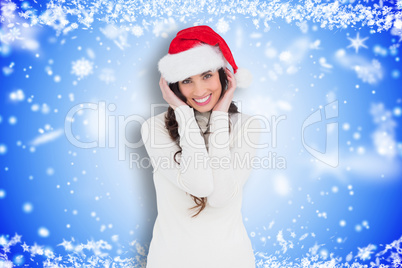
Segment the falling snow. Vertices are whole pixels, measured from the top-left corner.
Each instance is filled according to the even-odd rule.
[[[103,68],[105,69],[102,69],[100,76],[99,74],[99,79],[107,84],[111,83],[115,81],[115,73],[113,69],[107,68]]]
[[[145,267],[146,263],[146,248],[136,241],[132,241],[130,245],[135,246],[137,254],[135,257],[121,259],[120,257],[112,258],[109,253],[117,245],[112,245],[103,240],[95,241],[91,240],[84,244],[80,243],[76,243],[74,238],[70,241],[65,240],[57,246],[63,247],[67,254],[63,256],[52,250],[38,244],[28,245],[22,241],[20,235],[16,234],[9,240],[5,236],[0,236],[0,263],[2,266],[9,265],[13,266],[13,262],[8,259],[10,250],[16,247],[21,247],[28,261],[26,264],[42,263],[44,267],[77,267],[85,264],[86,267],[112,266],[115,267]],[[298,261],[289,261],[281,255],[274,254],[268,255],[262,252],[256,252],[256,267],[283,267],[287,268],[318,267],[331,267],[338,268],[346,267],[363,268],[368,266],[358,261],[370,260],[373,256],[377,259],[371,262],[371,267],[380,267],[385,268],[398,267],[402,261],[402,237],[380,248],[383,250],[376,253],[377,247],[371,244],[365,247],[358,248],[353,262],[353,253],[347,256],[343,262],[341,257],[334,257],[326,261],[319,256],[324,252],[319,252],[321,245],[316,244],[307,250],[310,253],[300,257]],[[279,240],[283,243],[283,237],[278,237]],[[282,232],[278,235],[282,236]]]
[[[80,59],[72,62],[72,68],[71,73],[75,75],[79,78],[82,78],[89,75],[93,73],[93,63],[87,60],[83,57]]]
[[[121,92],[130,90],[140,82],[131,76],[127,81],[121,78],[121,70],[128,70],[145,59],[145,55],[129,59],[130,66],[121,67],[121,59],[109,57],[107,63],[101,61],[101,53],[130,53],[130,48],[138,49],[148,48],[159,38],[168,41],[185,24],[209,24],[224,36],[236,32],[236,49],[246,46],[262,51],[260,59],[250,59],[250,64],[263,64],[256,80],[265,86],[258,90],[269,92],[269,97],[258,92],[248,102],[251,110],[268,116],[293,111],[300,112],[299,102],[293,99],[307,89],[290,84],[289,89],[271,85],[295,77],[307,69],[305,62],[317,65],[320,71],[314,74],[314,67],[304,79],[309,80],[312,88],[316,85],[317,99],[321,92],[329,92],[326,99],[337,99],[341,90],[360,92],[387,79],[386,60],[392,58],[399,65],[398,49],[402,38],[402,10],[390,9],[388,2],[350,1],[325,2],[320,0],[292,2],[268,1],[203,1],[198,3],[183,1],[162,1],[142,5],[132,1],[72,1],[68,3],[56,0],[46,4],[5,1],[1,3],[0,53],[4,58],[2,68],[3,79],[19,79],[21,71],[28,87],[18,86],[6,88],[3,93],[14,109],[1,111],[0,124],[8,129],[21,127],[29,136],[22,138],[19,132],[11,143],[0,140],[0,160],[20,152],[41,155],[46,146],[53,152],[52,141],[64,141],[63,123],[78,121],[91,126],[94,120],[80,121],[83,111],[77,112],[74,118],[52,121],[58,113],[66,114],[62,101],[72,106],[78,101],[103,98],[130,99]],[[20,235],[0,234],[0,267],[28,266],[37,264],[47,267],[144,267],[149,246],[134,240],[126,246],[123,235],[113,233],[118,225],[103,221],[101,212],[90,213],[90,219],[99,223],[95,230],[111,239],[79,243],[73,237],[56,245],[23,242]],[[402,263],[402,237],[389,244],[381,245],[368,244],[360,246],[345,256],[339,256],[331,251],[330,246],[318,242],[320,237],[306,226],[300,226],[302,230],[280,229],[282,225],[279,218],[271,218],[265,223],[270,233],[264,236],[258,231],[249,232],[251,237],[268,248],[270,240],[276,249],[269,253],[256,251],[256,267],[369,267],[399,267]],[[402,153],[402,143],[397,140],[397,118],[401,116],[401,99],[390,106],[374,101],[369,109],[375,129],[371,133],[362,131],[353,118],[347,118],[347,122],[339,122],[348,141],[348,149],[363,159],[372,148],[378,156],[387,160],[398,160]],[[45,181],[58,191],[66,190],[61,196],[79,196],[79,183],[97,181],[100,190],[88,198],[104,203],[114,195],[104,191],[107,178],[92,176],[90,167],[80,167],[79,151],[75,148],[69,151],[69,158],[66,162],[77,173],[69,178],[53,161],[53,154],[37,177],[30,169],[24,179],[30,182]],[[66,47],[76,41],[77,54],[67,60],[68,71],[62,76],[52,58],[46,58],[47,52],[36,39],[35,34],[46,26],[54,30],[54,36],[47,41],[55,46]],[[34,51],[32,57],[39,61],[47,60],[45,72],[53,88],[45,93],[54,99],[46,100],[39,93],[41,89],[36,83],[29,84],[34,75],[27,63],[9,58],[20,49]],[[279,198],[290,197],[286,200],[290,207],[298,202],[290,195],[295,193],[298,186],[290,175],[271,175],[270,188]],[[339,185],[320,191],[321,196],[303,193],[303,206],[298,206],[305,211],[319,203],[321,198],[346,195],[352,199],[358,189],[350,187],[346,190]],[[343,68],[357,79],[346,89],[326,89],[316,82]],[[275,43],[271,34],[282,20],[304,34],[302,38],[286,40],[284,44]],[[364,218],[353,222],[347,215],[335,219],[337,231],[349,228],[355,233],[367,232],[375,225]],[[329,50],[328,39],[306,38],[321,28],[346,33],[339,41],[339,45],[324,56],[321,52]],[[77,80],[101,81],[100,86],[113,90],[113,96],[104,97],[98,88],[89,87],[72,92],[71,86],[63,83],[75,78],[71,85],[78,86]],[[18,209],[25,216],[31,216],[42,209],[33,199],[27,198],[19,202]],[[42,222],[33,231],[42,242],[58,233],[53,227]],[[387,31],[394,36],[390,48],[369,42],[375,40],[374,34]],[[322,221],[334,220],[334,211],[313,207],[314,217]],[[95,45],[77,37],[82,32],[97,35]],[[64,212],[74,218],[84,213],[77,207],[67,207]],[[14,193],[0,188],[0,202],[11,200]],[[247,32],[235,23],[240,19],[245,19],[253,30]],[[74,128],[77,141],[89,138],[88,133]],[[343,233],[332,238],[340,247],[348,239]],[[16,166],[2,163],[0,178]],[[347,203],[342,213],[353,213],[359,206]],[[74,221],[62,222],[63,228],[76,231]],[[400,82],[400,71],[395,68],[391,73],[393,81]],[[292,215],[292,223],[303,222],[305,214]],[[318,179],[303,172],[298,180]],[[16,113],[17,109],[29,111],[28,119]],[[142,103],[129,104],[129,114]],[[149,68],[141,71],[141,77],[154,70]],[[306,254],[294,253],[296,249],[306,249]],[[294,147],[295,136],[285,148]],[[102,154],[101,150],[93,149],[91,155]],[[397,0],[396,7],[402,9],[402,0]],[[372,144],[361,144],[369,136]],[[337,173],[333,171],[333,176],[348,180]],[[112,114],[109,118],[111,126],[115,122]],[[292,253],[299,257],[294,259],[286,256]],[[29,122],[31,117],[39,118],[37,122]],[[92,165],[99,168],[94,156]],[[370,36],[362,32],[370,28]],[[116,185],[110,188],[118,187],[119,180],[115,178]],[[371,92],[383,90],[380,86]],[[345,97],[345,106],[351,101]],[[268,43],[264,38],[266,33],[269,37]],[[146,42],[139,40],[149,36]],[[270,86],[266,86],[265,81],[270,81]],[[198,12],[204,16],[195,17]],[[353,169],[345,167],[348,172]]]
[[[139,37],[143,35],[144,33],[143,28],[141,26],[135,25],[137,26],[133,26],[131,32],[132,30],[132,34],[137,37]]]
[[[392,158],[396,156],[396,152],[397,146],[396,148],[395,129],[397,124],[393,118],[391,111],[386,109],[383,103],[376,103],[371,106],[370,112],[373,117],[373,122],[377,125],[377,129],[373,132],[372,136],[373,142],[376,148],[378,154]]]
[[[270,22],[276,19],[283,19],[289,23],[293,21],[298,23],[307,20],[319,21],[321,27],[330,29],[351,27],[351,25],[375,26],[378,33],[390,29],[400,30],[400,22],[402,18],[402,11],[391,13],[389,7],[385,5],[366,6],[364,1],[352,4],[341,4],[337,1],[332,3],[323,3],[319,1],[306,1],[292,4],[288,3],[281,4],[277,1],[263,2],[244,1],[238,2],[218,2],[211,5],[205,2],[183,5],[182,1],[175,3],[168,1],[158,1],[158,4],[142,6],[132,2],[122,2],[117,3],[97,0],[90,3],[90,10],[85,9],[81,2],[73,2],[68,5],[58,2],[47,5],[47,9],[38,16],[34,10],[34,5],[23,12],[20,11],[20,7],[13,2],[9,2],[2,5],[2,20],[11,23],[18,17],[27,21],[26,25],[33,27],[38,24],[48,25],[56,30],[57,35],[66,34],[79,28],[88,29],[97,20],[107,22],[108,26],[104,29],[104,33],[107,37],[115,40],[116,44],[122,49],[128,47],[126,25],[135,21],[137,16],[148,16],[152,19],[156,17],[181,20],[184,12],[189,16],[206,10],[210,17],[199,23],[206,23],[209,19],[213,19],[217,16],[221,17],[216,23],[217,30],[223,34],[229,30],[231,20],[224,20],[223,16],[232,14],[235,9],[240,16],[250,16],[256,28],[264,27],[266,31],[270,29]],[[16,24],[12,27],[7,27],[6,34],[2,36],[2,42],[12,42],[20,38],[20,27]],[[133,27],[131,33],[137,37],[143,34],[143,28],[147,29],[149,24],[155,24],[153,31],[158,37],[160,30],[156,30],[158,23],[143,21],[143,26],[137,25]],[[302,22],[299,27],[306,27]],[[401,37],[401,33],[393,31]],[[359,42],[357,37],[354,42]]]
[[[364,41],[368,39],[368,37],[367,37],[360,39],[359,34],[358,32],[357,35],[355,39],[351,38],[348,37],[348,38],[351,42],[351,44],[347,47],[353,47],[355,50],[357,54],[360,47],[367,48],[368,48],[365,44],[364,46]]]

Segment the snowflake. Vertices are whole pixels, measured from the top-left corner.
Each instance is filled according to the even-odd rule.
[[[49,249],[45,249],[44,251],[44,255],[49,258],[52,259],[53,259],[55,255],[54,256],[54,252]]]
[[[29,247],[25,242],[23,243],[25,244],[21,245],[23,249],[23,252],[28,251],[29,253]]]
[[[137,37],[139,37],[143,35],[143,31],[142,27],[141,27],[137,25],[133,27],[132,30],[132,34],[136,36]]]
[[[10,245],[14,245],[21,242],[21,238],[22,236],[17,234],[17,232],[12,238],[10,242]]]
[[[355,48],[356,52],[357,54],[360,47],[368,48],[365,44],[364,46],[364,41],[368,39],[368,37],[366,37],[362,39],[360,39],[359,34],[358,32],[357,35],[355,39],[349,38],[348,36],[348,38],[351,42],[351,43],[347,48],[351,47]]]
[[[393,35],[399,36],[399,38],[400,38],[398,42],[402,41],[402,29],[399,29],[395,27],[392,28],[390,33]]]
[[[3,248],[3,252],[6,253],[10,253],[10,249],[9,245],[5,245]]]
[[[100,31],[109,39],[116,39],[122,34],[124,34],[124,30],[117,27],[117,26],[110,24],[104,28],[100,28]]]
[[[122,50],[124,50],[125,47],[129,47],[129,45],[127,41],[127,33],[123,28],[119,28],[116,26],[112,25],[108,25],[104,28],[100,28],[100,30],[108,39],[112,39],[117,46]]]
[[[377,153],[383,156],[386,156],[390,158],[394,157],[397,153],[396,148],[395,132],[396,122],[392,118],[392,111],[385,109],[383,102],[376,104],[372,104],[370,111],[371,115],[373,116],[373,120],[377,127],[372,135],[373,142],[376,148]]]
[[[72,62],[72,69],[71,73],[74,74],[80,78],[82,78],[89,75],[90,74],[92,74],[93,68],[93,63],[87,60],[83,57],[81,59]]]
[[[14,265],[12,261],[7,260],[3,261],[3,259],[0,263],[2,266],[0,266],[6,268],[10,268],[14,267]]]
[[[107,84],[108,84],[115,81],[115,74],[113,69],[107,68],[103,68],[105,69],[102,69],[100,76],[99,74],[99,79]]]
[[[358,246],[359,253],[358,251],[357,257],[361,258],[359,259],[365,261],[366,260],[370,259],[371,256],[370,256],[376,248],[376,246],[371,244],[368,245],[368,246],[364,248],[359,248]]]
[[[2,235],[1,237],[0,235],[0,246],[6,246],[8,243],[7,239]]]
[[[390,258],[392,261],[393,268],[394,267],[401,267],[402,263],[402,256],[400,254],[393,252],[392,251]]]
[[[371,63],[359,65],[355,65],[354,69],[360,79],[364,82],[366,82],[370,84],[374,84],[380,81],[383,77],[383,69],[380,62],[378,60],[374,59],[373,59]]]
[[[220,34],[225,34],[230,28],[229,23],[225,21],[222,19],[220,19],[216,25],[217,32],[222,33]]]
[[[11,29],[7,35],[8,40],[12,42],[16,39],[22,40],[20,39],[23,39],[19,36],[21,36],[20,30],[17,28],[15,27]]]
[[[11,2],[7,2],[9,3],[2,4],[1,11],[2,11],[2,15],[6,18],[10,20],[11,19],[13,19],[15,15],[14,16],[14,11],[15,11],[17,7],[15,3]]]
[[[18,13],[20,17],[25,18],[23,19],[28,19],[30,17],[31,11],[29,10],[25,12],[20,12]]]
[[[44,251],[43,253],[43,247],[38,245],[35,242],[33,246],[31,246],[31,248],[30,252],[32,257],[34,257],[36,255],[43,255]]]
[[[57,245],[59,246],[63,246],[66,251],[70,251],[73,250],[72,241],[65,241],[63,238],[63,242]]]
[[[94,20],[92,16],[87,16],[85,13],[85,17],[83,19],[81,18],[78,19],[78,21],[88,27],[92,26],[91,25]]]

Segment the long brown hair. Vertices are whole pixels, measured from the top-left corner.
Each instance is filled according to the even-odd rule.
[[[167,113],[165,117],[165,126],[169,133],[169,134],[173,141],[175,141],[179,147],[180,137],[178,133],[178,123],[176,120],[174,110],[169,106]],[[194,201],[196,205],[190,208],[191,209],[199,208],[198,212],[191,217],[195,217],[205,208],[207,201],[207,197],[197,197],[190,194]],[[222,88],[222,92],[219,99],[221,99],[226,91],[228,82],[227,77],[223,68],[218,71],[219,73],[219,77]],[[175,83],[169,84],[170,89],[184,102],[187,103],[186,97],[180,92],[178,82]],[[232,113],[239,113],[238,109],[234,102],[231,102],[228,113],[229,113],[229,119]],[[179,164],[176,159],[176,155],[182,152],[181,149],[174,154],[174,161]],[[229,123],[229,133],[231,128]]]

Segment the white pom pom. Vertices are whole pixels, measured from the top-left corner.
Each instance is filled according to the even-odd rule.
[[[248,88],[250,85],[252,81],[252,76],[251,72],[246,69],[240,68],[238,68],[236,74],[235,73],[235,78],[237,83],[237,87],[242,88]]]

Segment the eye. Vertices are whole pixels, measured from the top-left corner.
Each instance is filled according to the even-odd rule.
[[[204,78],[204,79],[208,79],[208,78],[212,77],[212,74],[209,73],[205,75]]]
[[[189,79],[185,79],[187,80],[183,80],[182,83],[183,84],[187,84],[191,82]]]

